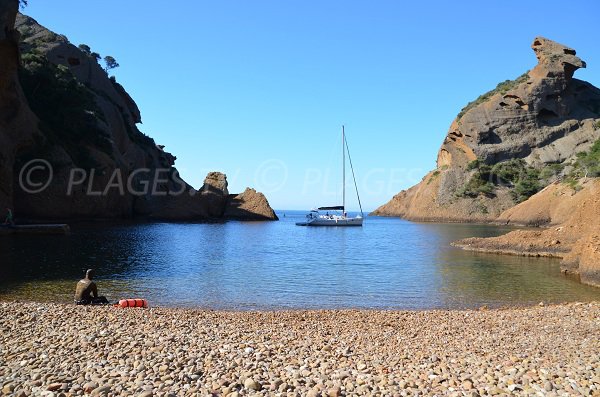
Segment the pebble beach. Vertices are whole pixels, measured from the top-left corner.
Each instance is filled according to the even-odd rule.
[[[231,396],[349,396],[353,395],[386,396],[481,396],[485,395],[600,396],[600,302],[519,308],[440,311],[366,311],[362,310],[243,312],[156,308],[144,309],[126,309],[38,303],[0,302],[0,394],[6,396]]]

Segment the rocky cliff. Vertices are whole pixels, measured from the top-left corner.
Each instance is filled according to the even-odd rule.
[[[585,151],[600,137],[600,90],[588,83],[573,77],[575,71],[586,66],[573,49],[538,36],[533,42],[532,48],[538,60],[537,66],[514,81],[506,81],[466,106],[452,123],[437,156],[437,169],[427,174],[419,184],[394,196],[391,201],[374,211],[375,215],[404,217],[408,219],[432,221],[493,221],[503,212],[525,200],[550,183],[569,175],[577,158],[577,153]]]
[[[19,0],[8,0],[0,3],[0,157],[0,208],[12,207],[19,218],[49,219],[142,217],[171,220],[201,220],[226,218],[226,212],[240,207],[240,202],[229,195],[225,174],[210,173],[201,189],[197,191],[180,178],[174,165],[176,158],[138,129],[141,118],[140,110],[124,88],[99,65],[97,54],[71,44],[66,37],[53,33],[31,18],[17,13]],[[244,219],[277,219],[263,194],[246,196]],[[253,207],[261,210],[256,214],[252,212]]]
[[[13,166],[18,154],[33,144],[37,129],[37,118],[30,110],[20,85],[18,72],[20,59],[19,48],[20,33],[14,29],[16,17],[19,5],[17,1],[2,1],[0,8],[0,202],[3,206],[12,204],[14,195],[13,176],[14,171]]]

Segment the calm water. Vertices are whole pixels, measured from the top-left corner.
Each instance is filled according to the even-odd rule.
[[[471,236],[495,236],[510,229],[482,225],[422,224],[389,218],[368,217],[363,228],[316,228],[298,227],[293,224],[304,217],[300,212],[280,212],[281,222],[204,224],[156,224],[101,226],[74,226],[71,236],[8,236],[0,238],[0,299],[14,299],[71,302],[76,281],[88,267],[95,268],[100,292],[110,299],[146,297],[152,305],[198,307],[221,309],[312,308],[454,308],[528,304],[540,302],[588,301],[600,299],[600,289],[585,286],[561,275],[558,260],[469,253],[449,246],[450,241]]]

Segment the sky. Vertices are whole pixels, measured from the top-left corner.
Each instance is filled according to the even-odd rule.
[[[434,169],[437,152],[452,121],[462,107],[503,80],[514,79],[538,63],[530,46],[536,36],[543,36],[574,48],[589,68],[577,71],[575,76],[600,87],[600,51],[597,27],[600,4],[597,0],[553,1],[405,1],[272,0],[228,1],[181,0],[173,3],[155,0],[133,1],[30,0],[24,12],[51,30],[66,35],[74,45],[84,43],[103,56],[111,55],[122,65],[112,72],[136,101],[143,115],[140,129],[177,157],[176,166],[185,180],[198,189],[209,170],[227,173],[230,193],[243,191],[248,185],[266,194],[275,209],[309,209],[316,206],[341,205],[341,128],[344,124],[364,211],[372,210],[388,201],[394,194],[419,182],[428,171]],[[347,182],[348,208],[358,210],[350,172]]]

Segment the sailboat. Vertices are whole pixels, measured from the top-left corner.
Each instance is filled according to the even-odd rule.
[[[321,207],[311,210],[306,216],[306,221],[296,223],[296,225],[301,226],[362,226],[363,222],[363,212],[351,158],[345,134],[345,129],[342,125],[342,172],[343,176],[342,181],[342,205],[335,206]],[[355,217],[348,217],[345,206],[346,202],[346,153],[348,154],[349,162],[351,167],[354,184],[360,209],[360,214]]]

